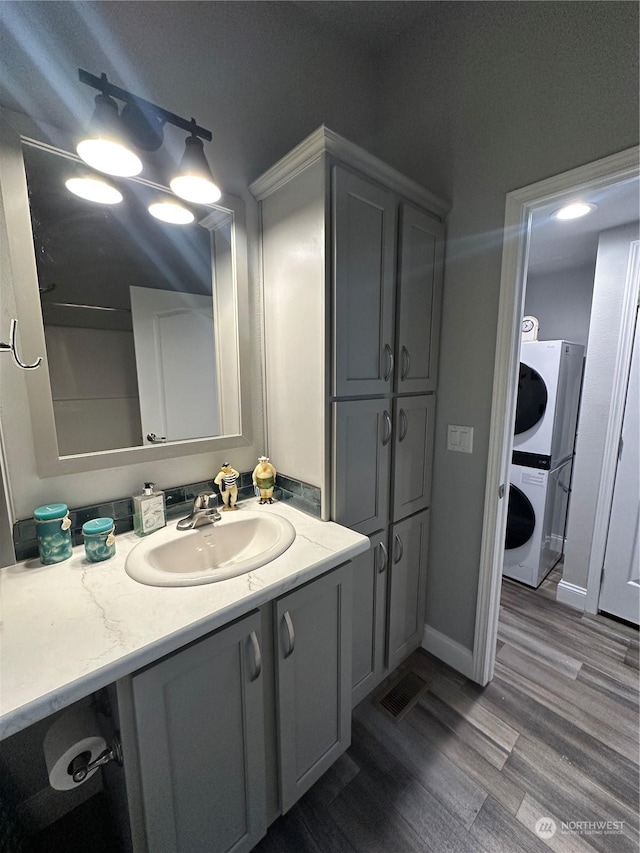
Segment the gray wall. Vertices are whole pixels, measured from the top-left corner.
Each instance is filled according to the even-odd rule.
[[[454,204],[448,222],[433,495],[432,540],[428,589],[427,624],[470,649],[473,644],[488,446],[505,200],[505,193],[638,144],[638,12],[636,3],[436,2],[435,19],[427,32],[415,29],[407,44],[392,56],[383,70],[378,154]],[[475,426],[473,455],[446,452],[446,423]]]
[[[603,232],[599,241],[594,284],[592,314],[577,437],[571,498],[566,537],[567,542],[562,580],[586,589],[597,503],[602,473],[601,464],[609,419],[619,337],[625,281],[628,265],[631,242],[640,239],[638,222]]]
[[[594,278],[594,264],[586,266],[527,276],[524,314],[536,316],[540,322],[539,333],[539,340],[565,340],[581,344],[586,347],[589,334],[589,326]]]

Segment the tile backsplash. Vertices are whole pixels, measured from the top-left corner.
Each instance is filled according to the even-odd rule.
[[[71,529],[73,545],[83,544],[82,525],[88,520],[100,517],[112,517],[115,521],[116,533],[122,533],[133,530],[133,503],[130,497],[79,508],[70,508]],[[320,489],[284,475],[277,474],[274,499],[290,502],[292,506],[320,518]],[[212,479],[164,489],[168,520],[174,519],[180,515],[187,515],[191,511],[195,496],[202,491],[219,491]],[[38,556],[35,520],[31,518],[17,521],[13,527],[13,539],[17,562]],[[251,472],[241,473],[239,484],[238,501],[254,497]]]

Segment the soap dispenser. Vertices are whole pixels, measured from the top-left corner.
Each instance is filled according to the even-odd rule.
[[[163,491],[155,490],[155,483],[145,482],[142,494],[133,497],[134,510],[133,518],[135,534],[142,537],[166,526],[165,498]]]

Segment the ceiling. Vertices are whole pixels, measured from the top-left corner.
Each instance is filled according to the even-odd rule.
[[[640,215],[640,181],[636,179],[580,195],[566,201],[588,201],[598,205],[597,209],[580,219],[564,221],[557,220],[551,215],[563,205],[555,203],[539,209],[533,214],[532,223],[528,273],[538,275],[561,270],[595,265],[600,232],[621,225],[638,220]]]
[[[433,11],[433,0],[293,0],[293,5],[310,18],[349,41],[363,48],[369,53],[378,54],[385,52],[398,40],[419,24],[423,24]]]

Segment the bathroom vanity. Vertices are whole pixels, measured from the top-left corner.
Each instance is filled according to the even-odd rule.
[[[293,804],[350,744],[350,713],[352,581],[350,559],[370,547],[367,538],[333,523],[324,523],[280,503],[251,510],[287,517],[297,531],[294,541],[280,557],[246,574],[216,582],[181,588],[148,586],[129,578],[124,567],[127,555],[140,540],[132,533],[117,537],[117,556],[101,564],[86,564],[82,549],[76,547],[72,559],[48,568],[30,561],[0,571],[0,592],[3,603],[0,733],[4,738],[96,691],[108,686],[122,741],[133,851],[248,851],[263,836],[269,823]]]
[[[360,701],[423,640],[443,269],[445,203],[392,167],[323,126],[304,140],[249,186],[260,205],[266,374],[266,413],[270,452],[286,472],[322,488],[323,516],[371,537],[372,549],[354,562],[353,665],[353,705]]]

